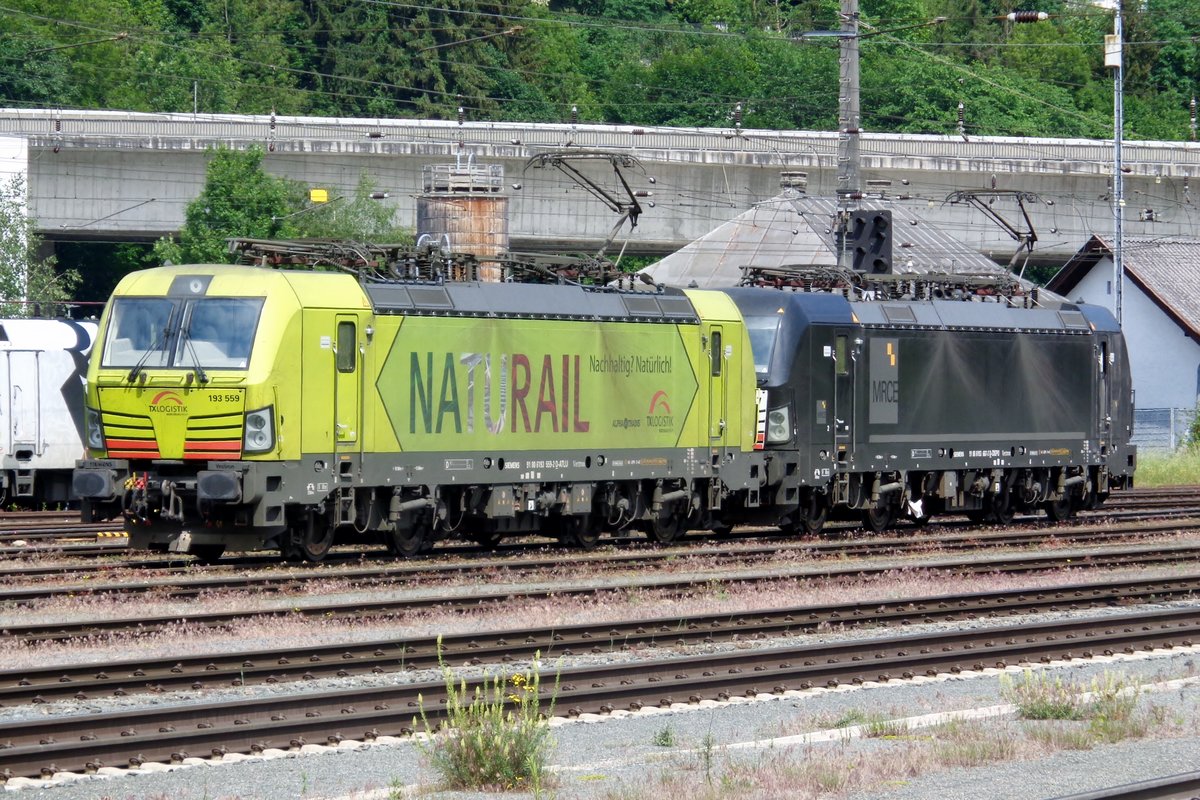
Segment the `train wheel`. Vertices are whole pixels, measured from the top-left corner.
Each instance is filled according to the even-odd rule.
[[[1085,510],[1089,511],[1097,509],[1102,502],[1094,489],[1089,489],[1078,502],[1077,510]]]
[[[673,513],[666,516],[657,517],[650,523],[649,534],[652,539],[659,544],[666,545],[674,542],[688,530],[686,517],[677,513]]]
[[[1015,510],[1011,502],[1011,497],[1008,492],[1004,492],[996,498],[993,510],[994,521],[1000,525],[1006,526],[1011,524],[1015,515]]]
[[[893,513],[891,505],[876,505],[863,511],[863,526],[870,531],[875,533],[879,533],[889,528],[893,521]]]
[[[225,544],[204,544],[191,546],[190,552],[200,563],[207,564],[212,564],[218,561],[223,554],[226,548]]]
[[[321,562],[328,553],[335,539],[336,527],[328,522],[323,516],[319,517],[312,512],[308,512],[303,519],[292,525],[287,532],[288,539],[283,556],[289,561]]]
[[[431,549],[430,528],[426,523],[418,523],[407,529],[399,528],[387,535],[387,545],[389,553],[398,557],[412,557]]]
[[[481,547],[489,549],[496,547],[503,538],[500,533],[493,531],[481,532],[469,534],[469,538]]]
[[[1055,522],[1060,522],[1068,519],[1072,516],[1073,510],[1072,502],[1070,496],[1065,494],[1054,500],[1049,500],[1044,503],[1043,506],[1049,519]]]
[[[561,520],[561,527],[558,535],[560,543],[569,547],[578,547],[584,550],[590,550],[596,547],[600,539],[602,533],[597,526],[593,515],[588,514],[580,515],[564,515]]]
[[[820,534],[828,517],[829,508],[822,495],[812,491],[806,506],[800,509],[801,515],[798,528],[805,534],[815,536]]]

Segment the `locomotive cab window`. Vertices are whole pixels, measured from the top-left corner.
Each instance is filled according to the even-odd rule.
[[[337,328],[337,338],[336,361],[338,371],[344,373],[354,372],[356,365],[356,327],[353,322],[345,321],[339,321]]]
[[[847,375],[849,371],[848,346],[848,337],[844,335],[840,335],[836,337],[835,350],[835,355],[836,371],[838,375]]]
[[[101,363],[102,367],[164,367],[216,369],[244,369],[248,367],[264,298],[154,298],[120,297],[113,302]]]
[[[781,318],[778,314],[772,316],[746,317],[746,325],[757,375],[767,375],[780,326]]]
[[[721,332],[715,330],[711,336],[711,375],[718,378],[722,373],[722,353],[723,349]]]

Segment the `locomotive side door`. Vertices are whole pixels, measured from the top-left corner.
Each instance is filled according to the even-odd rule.
[[[727,401],[724,356],[724,346],[722,325],[709,325],[707,333],[709,344],[709,396],[710,442],[717,444],[722,440],[727,427],[726,406]]]
[[[358,345],[358,320],[353,314],[337,314],[336,319],[334,345],[335,388],[334,397],[335,448],[356,443],[359,437],[360,379],[361,368]]]
[[[40,385],[41,381],[39,351],[11,350],[7,352],[9,429],[7,454],[14,456],[20,451],[27,458],[31,455],[41,455],[42,450]]]
[[[836,328],[833,353],[834,387],[833,419],[834,449],[838,463],[844,462],[854,450],[853,443],[854,404],[855,394],[854,377],[853,341],[850,330]]]
[[[1107,444],[1112,432],[1111,404],[1110,358],[1111,354],[1110,343],[1108,337],[1102,337],[1096,347],[1097,373],[1097,387],[1096,434],[1102,444]]]

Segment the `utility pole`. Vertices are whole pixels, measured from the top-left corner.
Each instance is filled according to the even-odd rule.
[[[841,0],[839,42],[839,120],[836,228],[840,235],[836,238],[839,243],[837,257],[839,267],[843,265],[849,218],[854,202],[861,197],[859,165],[859,144],[861,119],[860,102],[859,32],[858,0]]]
[[[1114,68],[1114,151],[1113,190],[1112,195],[1114,224],[1113,259],[1113,311],[1118,325],[1122,320],[1123,263],[1123,215],[1124,207],[1122,150],[1123,130],[1123,47],[1122,0],[1115,0],[1114,34],[1105,37],[1105,66]]]

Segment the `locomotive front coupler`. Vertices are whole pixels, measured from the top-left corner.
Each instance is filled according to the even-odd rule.
[[[163,480],[160,485],[162,504],[160,512],[162,518],[181,522],[185,521],[183,506],[183,493],[187,492],[195,496],[196,481],[177,481]]]

